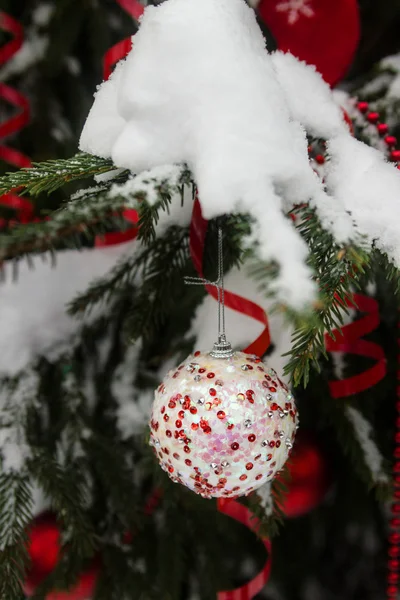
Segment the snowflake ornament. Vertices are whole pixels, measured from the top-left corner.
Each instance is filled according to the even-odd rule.
[[[289,0],[278,3],[276,7],[276,12],[287,13],[288,19],[288,24],[293,25],[297,23],[302,17],[313,18],[315,15],[314,9],[313,9],[311,4],[312,0]]]

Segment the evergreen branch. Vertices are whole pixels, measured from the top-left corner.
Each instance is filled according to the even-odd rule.
[[[115,545],[107,544],[102,549],[102,568],[97,583],[93,600],[124,600],[130,598],[133,590],[135,599],[140,600],[160,600],[160,595],[153,596],[146,587],[146,577],[135,569],[134,557],[132,552],[127,549],[119,547]]]
[[[171,227],[165,237],[155,241],[149,254],[152,260],[147,260],[142,264],[141,285],[134,298],[132,308],[126,320],[126,328],[130,340],[134,341],[140,337],[149,337],[154,329],[163,323],[168,314],[177,306],[181,293],[181,287],[184,276],[191,271],[189,252],[188,233],[186,229]]]
[[[135,177],[119,184],[114,181],[104,183],[76,194],[58,210],[51,213],[50,218],[41,222],[15,226],[6,233],[0,236],[0,261],[21,257],[36,252],[52,251],[57,245],[63,244],[75,248],[80,248],[84,240],[92,241],[95,235],[102,235],[110,228],[121,230],[131,227],[122,217],[123,210],[133,208],[139,212],[138,238],[147,243],[155,237],[155,227],[161,210],[167,210],[174,193],[183,193],[181,181],[186,180],[188,176],[185,170],[179,180],[179,186],[169,182],[164,178],[150,177],[149,180]],[[146,199],[149,192],[153,197],[153,205],[147,204]]]
[[[84,508],[88,502],[87,480],[84,473],[80,473],[80,467],[77,461],[64,468],[43,451],[37,453],[30,463],[29,469],[33,476],[38,482],[45,493],[51,500],[54,508],[62,521],[65,529],[68,533],[68,541],[71,552],[82,558],[91,557],[97,545],[97,538]]]
[[[114,438],[110,439],[101,436],[97,433],[93,433],[85,442],[85,449],[93,464],[94,471],[102,485],[105,495],[109,498],[113,513],[117,515],[127,530],[132,531],[138,526],[139,515],[137,508],[138,501],[137,494],[132,475],[132,467],[128,465],[126,454],[117,445]]]
[[[302,382],[306,386],[309,380],[311,366],[320,370],[319,359],[321,354],[326,356],[324,340],[325,333],[330,334],[342,325],[342,314],[347,311],[347,300],[351,297],[353,288],[358,286],[358,281],[363,274],[365,267],[369,264],[370,258],[364,250],[351,245],[341,248],[335,243],[330,233],[323,229],[314,211],[308,208],[300,208],[296,211],[300,220],[298,227],[300,233],[309,246],[309,263],[316,277],[319,287],[319,300],[311,314],[298,313],[286,306],[281,304],[276,307],[295,325],[295,332],[292,338],[293,343],[289,361],[285,369],[285,373],[290,375],[295,387]],[[269,279],[275,275],[273,264],[267,268],[264,264],[260,264],[251,271],[256,277]]]
[[[285,516],[282,510],[283,501],[288,492],[287,485],[290,479],[290,474],[287,463],[283,468],[279,476],[274,479],[271,484],[271,500],[273,508],[271,514],[266,514],[264,507],[261,502],[262,498],[257,492],[249,497],[248,502],[254,517],[258,518],[260,522],[260,527],[258,531],[258,536],[271,538],[277,535],[284,520]]]
[[[141,256],[135,254],[124,257],[119,262],[110,272],[107,276],[97,279],[91,283],[85,292],[75,297],[68,307],[69,314],[75,315],[89,311],[97,304],[102,302],[107,303],[111,301],[115,293],[132,285],[146,255],[151,254],[151,248],[144,250]]]
[[[89,287],[87,291],[75,298],[69,307],[70,314],[77,314],[93,307],[96,303],[110,301],[117,290],[121,291],[132,287],[139,272],[142,279],[141,285],[134,301],[135,310],[134,315],[135,321],[139,310],[141,317],[140,321],[144,328],[152,321],[155,312],[161,315],[167,311],[168,295],[174,285],[180,286],[183,281],[182,271],[185,267],[189,268],[188,233],[186,229],[175,226],[168,229],[163,237],[155,240],[152,245],[144,248],[140,254],[126,257],[105,277],[97,280]],[[162,298],[161,304],[156,303]],[[147,218],[152,218],[148,212]]]
[[[16,190],[35,195],[45,192],[49,194],[68,183],[77,180],[87,178],[104,173],[113,169],[113,165],[111,161],[97,157],[84,153],[79,153],[71,158],[63,160],[51,160],[40,163],[34,163],[33,167],[23,169],[13,172],[8,173],[0,178],[0,194],[4,194]]]
[[[21,581],[23,581],[25,572],[28,563],[27,540],[28,542],[27,529],[31,522],[33,502],[31,487],[27,476],[14,473],[5,473],[0,475],[0,597],[9,600],[21,600]]]

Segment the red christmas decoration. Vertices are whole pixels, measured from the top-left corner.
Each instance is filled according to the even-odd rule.
[[[23,587],[23,591],[28,598],[34,595],[38,587],[54,569],[59,561],[60,553],[60,528],[57,522],[56,517],[53,513],[48,512],[41,515],[34,520],[29,531],[29,537],[28,550],[31,562]],[[95,559],[87,570],[83,573],[74,587],[67,591],[55,591],[50,593],[46,596],[46,600],[87,600],[92,596],[96,583],[100,567],[100,563],[99,559]]]
[[[311,433],[299,431],[297,435],[292,453],[287,463],[291,477],[291,479],[288,484],[288,492],[280,506],[287,518],[293,518],[301,516],[311,511],[321,503],[330,487],[332,479],[328,462],[319,444]]]
[[[352,61],[359,42],[360,32],[360,18],[357,0],[261,0],[258,4],[258,13],[276,39],[279,49],[285,52],[289,51],[300,59],[315,66],[329,84],[333,86],[345,75]]]

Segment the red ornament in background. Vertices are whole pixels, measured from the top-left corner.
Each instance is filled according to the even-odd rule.
[[[344,77],[351,64],[359,42],[360,34],[360,18],[357,0],[260,0],[257,7],[258,13],[275,38],[279,49],[285,52],[289,51],[297,57],[309,64],[314,65],[328,83],[333,86]]]
[[[33,596],[38,587],[54,569],[59,561],[60,553],[60,527],[54,514],[47,512],[34,519],[29,531],[29,539],[28,550],[31,562],[24,584],[23,589],[27,597]],[[92,595],[94,591],[100,567],[100,563],[99,559],[94,559],[88,569],[82,574],[74,587],[67,591],[55,591],[50,593],[46,596],[46,600],[88,600]]]
[[[288,491],[280,507],[287,518],[293,518],[301,516],[309,512],[318,506],[324,499],[330,487],[332,480],[330,467],[320,445],[312,433],[299,431],[296,437],[292,453],[287,463],[291,477],[287,485]]]

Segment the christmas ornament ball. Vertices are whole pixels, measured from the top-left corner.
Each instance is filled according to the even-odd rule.
[[[234,497],[248,494],[274,477],[284,464],[293,445],[298,419],[293,397],[287,387],[278,377],[274,370],[264,365],[260,358],[237,351],[229,358],[214,358],[210,354],[197,351],[169,373],[156,391],[150,427],[150,441],[162,467],[174,482],[178,482],[204,497]]]

